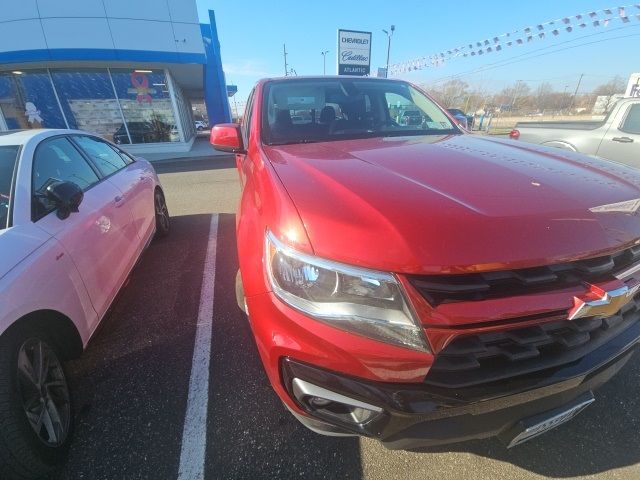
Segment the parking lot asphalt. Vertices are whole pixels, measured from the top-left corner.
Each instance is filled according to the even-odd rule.
[[[177,479],[203,280],[203,272],[212,214],[217,216],[209,376],[204,467],[204,479],[320,478],[329,479],[513,479],[566,478],[640,479],[640,357],[636,354],[615,378],[596,393],[596,402],[571,422],[510,451],[497,441],[479,441],[423,452],[389,451],[372,439],[323,437],[305,429],[284,408],[267,382],[247,320],[236,306],[233,288],[238,259],[235,244],[235,211],[240,192],[233,157],[214,157],[157,164],[172,218],[172,231],[169,237],[152,243],[82,358],[66,364],[76,413],[76,427],[69,460],[60,477],[64,479]]]

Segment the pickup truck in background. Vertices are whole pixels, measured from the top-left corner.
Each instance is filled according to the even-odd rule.
[[[636,168],[640,168],[640,98],[629,98],[618,101],[605,119],[601,121],[549,122],[518,122],[510,134],[510,138],[517,140],[565,149],[585,154],[604,158],[629,165]]]

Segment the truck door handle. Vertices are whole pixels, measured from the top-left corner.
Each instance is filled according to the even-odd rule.
[[[631,143],[635,141],[631,138],[627,137],[615,137],[611,140],[614,141],[622,143]]]

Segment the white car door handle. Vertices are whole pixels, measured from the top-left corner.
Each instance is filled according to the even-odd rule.
[[[622,143],[631,143],[635,141],[632,138],[628,137],[615,137],[611,140],[614,141]]]

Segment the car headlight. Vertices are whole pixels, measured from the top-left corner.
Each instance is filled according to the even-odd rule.
[[[429,351],[422,328],[416,319],[403,294],[399,283],[393,274],[346,265],[298,252],[280,242],[270,231],[266,233],[266,270],[274,293],[285,303],[317,320],[337,328],[388,343],[422,351]]]

